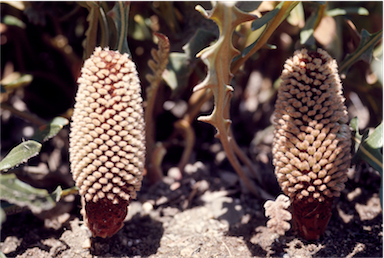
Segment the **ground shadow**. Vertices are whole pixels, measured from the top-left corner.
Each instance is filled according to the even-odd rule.
[[[238,223],[234,225],[231,226],[226,234],[228,236],[241,237],[246,244],[252,256],[262,257],[266,257],[267,253],[267,251],[263,249],[261,245],[257,244],[251,242],[252,237],[257,233],[255,229],[261,226],[265,226],[266,220],[265,218],[261,217],[254,216],[246,223],[242,224]]]
[[[162,223],[153,219],[149,215],[141,216],[137,214],[130,219],[130,220],[126,222],[123,228],[116,234],[113,237],[104,239],[99,237],[92,238],[92,245],[90,251],[92,255],[104,257],[120,257],[121,255],[128,256],[133,256],[137,255],[146,257],[157,253],[157,250],[160,246],[160,241],[164,231]]]
[[[42,250],[49,252],[52,247],[47,245],[43,244],[44,240],[51,238],[59,239],[63,232],[65,227],[70,225],[67,222],[62,225],[64,226],[57,230],[45,227],[44,225],[44,221],[40,219],[33,215],[31,211],[27,211],[20,213],[16,214],[7,216],[6,223],[2,223],[1,234],[1,241],[3,244],[7,237],[16,237],[21,240],[17,247],[14,251],[7,253],[7,257],[15,257],[24,253],[28,249],[33,247],[37,247]]]

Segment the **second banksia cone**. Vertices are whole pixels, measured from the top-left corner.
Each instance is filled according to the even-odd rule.
[[[293,220],[301,236],[309,240],[316,240],[323,234],[331,216],[332,205],[334,198],[339,196],[347,179],[346,173],[350,165],[350,155],[351,139],[347,113],[342,94],[342,88],[337,69],[337,64],[326,51],[320,49],[311,52],[304,49],[295,52],[293,57],[286,61],[281,77],[282,82],[278,92],[278,97],[275,108],[273,152],[275,171],[278,181],[284,192],[291,199]]]
[[[82,199],[82,211],[85,222],[94,236],[109,237],[115,234],[122,226],[127,213],[127,207],[131,199],[136,198],[136,191],[140,190],[143,174],[145,155],[145,137],[141,90],[140,84],[135,65],[128,57],[128,55],[98,47],[90,58],[85,61],[80,78],[78,79],[79,87],[77,94],[71,126],[70,141],[70,154],[71,170]]]

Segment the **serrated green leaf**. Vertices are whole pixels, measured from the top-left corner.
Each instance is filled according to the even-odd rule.
[[[21,75],[17,72],[14,72],[15,76],[13,80],[9,82],[6,82],[2,81],[2,87],[4,87],[5,91],[19,88],[27,86],[32,82],[33,78],[33,76],[29,74],[25,74]]]
[[[364,156],[363,156],[366,161],[376,170],[382,175],[383,166],[382,162],[383,158],[382,152],[381,152],[383,145],[383,124],[381,123],[374,131],[371,135],[369,135],[367,139],[360,145],[360,149]]]
[[[260,28],[266,24],[278,13],[278,11],[280,10],[275,8],[264,15],[260,18],[253,21],[251,27],[252,31],[256,30]]]
[[[55,202],[58,202],[61,198],[63,191],[61,187],[62,186],[58,186],[51,194],[52,195],[50,195]]]
[[[51,122],[50,124],[62,125],[63,126],[70,124],[69,123],[68,119],[58,116],[60,117],[55,117]]]
[[[373,52],[373,56],[374,58],[371,63],[371,68],[373,73],[374,72],[376,75],[378,80],[382,85],[383,83],[383,44],[382,42],[377,46],[376,46]]]
[[[354,117],[351,121],[350,125],[354,131],[354,135],[352,138],[355,143],[355,154],[353,158],[353,162],[355,163],[360,160],[364,160],[369,164],[382,175],[383,164],[382,163],[383,157],[382,153],[383,141],[383,122],[376,128],[372,134],[368,135],[368,129],[361,135],[359,134],[358,125],[358,119]]]
[[[8,25],[17,26],[23,29],[27,28],[26,27],[25,23],[16,17],[14,16],[9,15],[5,15],[3,19],[3,23]]]
[[[272,50],[277,49],[277,46],[276,45],[268,44],[267,42],[266,47],[267,48]]]
[[[6,156],[0,163],[0,171],[4,171],[14,167],[20,164],[25,162],[29,159],[35,156],[39,153],[42,146],[41,144],[33,140],[30,140],[23,142],[11,150]]]
[[[315,39],[313,35],[313,34],[316,28],[323,16],[324,12],[325,4],[317,3],[316,8],[311,14],[309,18],[307,19],[303,28],[300,33],[300,44],[310,46],[314,46],[315,44]]]
[[[236,7],[245,12],[251,12],[255,10],[259,7],[262,2],[263,1],[239,1],[236,3]]]
[[[39,213],[44,210],[49,210],[55,206],[55,202],[50,195],[47,190],[35,188],[18,179],[15,174],[7,174],[5,175],[0,175],[0,199],[19,206],[21,207],[26,206],[34,213]]]
[[[213,41],[216,39],[216,35],[212,32],[208,30],[202,29],[199,28],[192,37],[190,41],[185,45],[182,47],[186,54],[189,59],[192,60],[197,59],[195,55],[201,51],[201,50],[207,46]]]
[[[301,1],[296,7],[292,9],[292,10],[287,18],[287,23],[288,21],[291,25],[296,26],[300,24],[302,22],[304,23],[305,18],[303,5]]]
[[[358,149],[361,142],[362,135],[360,135],[358,125],[358,117],[353,117],[350,122],[350,126],[352,129],[354,133],[353,137],[351,138],[354,140],[355,144],[354,152],[356,153]]]
[[[1,229],[1,225],[3,224],[3,221],[4,223],[6,219],[6,215],[5,212],[1,207],[0,210],[0,227]]]
[[[326,15],[329,16],[333,17],[342,15],[353,14],[357,14],[366,16],[370,14],[369,13],[367,9],[363,7],[348,7],[344,8],[338,8],[326,11]]]
[[[187,79],[191,72],[191,68],[187,63],[188,58],[186,54],[184,53],[180,53],[174,52],[169,55],[169,62],[167,65],[166,71],[163,74],[163,78],[167,83],[170,88],[174,91],[178,88],[182,88],[187,85],[188,82]]]
[[[359,45],[356,50],[352,54],[348,54],[345,59],[341,62],[340,66],[340,70],[339,68],[341,74],[346,74],[350,67],[355,63],[360,60],[364,60],[365,62],[370,63],[372,58],[372,55],[374,47],[382,38],[382,30],[376,33],[372,34],[368,33],[369,32],[364,29],[362,29],[361,36],[361,40]]]
[[[129,15],[130,3],[129,2],[125,2],[117,1],[111,11],[107,13],[113,20],[115,24],[118,36],[117,44],[115,49],[116,49],[122,54],[127,53],[131,58],[131,52],[130,52],[127,40],[128,26],[128,19]]]
[[[378,149],[383,147],[383,123],[381,123],[372,133],[368,138],[366,141],[367,145],[371,148],[374,149]]]
[[[354,142],[355,149],[354,147],[355,154],[357,153],[361,143],[364,140],[368,137],[368,130],[366,130],[362,136],[359,132],[358,122],[358,118],[356,117],[355,117],[351,120],[350,125],[354,133],[353,137],[352,135],[352,139]]]
[[[164,80],[172,90],[172,97],[183,91],[183,90],[188,84],[188,79],[194,68],[194,64],[197,60],[196,55],[198,53],[205,47],[209,45],[213,41],[216,39],[216,35],[212,32],[204,29],[198,29],[191,39],[187,44],[183,46],[184,53],[173,52],[169,56],[169,61],[166,69],[163,74],[163,78]]]
[[[277,5],[273,11],[269,11],[273,13],[268,16],[267,14],[265,15],[261,18],[254,21],[255,22],[259,21],[261,19],[267,15],[267,18],[263,18],[268,21],[263,25],[267,24],[266,25],[263,31],[259,37],[251,44],[245,48],[243,50],[241,54],[241,55],[236,56],[233,60],[233,62],[238,62],[242,61],[238,59],[242,59],[248,55],[251,51],[255,51],[254,48],[259,42],[259,40],[267,35],[272,34],[272,32],[270,27],[273,22],[275,26],[272,26],[277,28],[281,22],[285,20],[288,15],[289,15],[293,8],[294,8],[300,3],[297,1],[293,2],[289,2],[290,4],[286,11],[284,13],[281,17],[279,15],[279,19],[275,21],[277,12],[280,12],[285,2],[282,2]],[[257,27],[261,24],[256,23]],[[273,30],[275,30],[275,28],[272,29]],[[269,37],[268,35],[267,38]]]
[[[314,27],[316,22],[317,21],[319,12],[318,11],[314,11],[308,19],[306,20],[304,28],[301,30],[300,35],[300,44],[304,45],[308,45],[311,46],[315,44],[315,40],[313,35],[314,31]]]
[[[39,127],[39,128],[31,138],[39,142],[44,142],[53,137],[66,125],[70,122],[65,118],[63,117],[56,117],[49,123],[45,125]]]

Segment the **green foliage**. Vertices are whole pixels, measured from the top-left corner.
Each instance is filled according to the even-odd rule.
[[[5,208],[5,213],[12,213],[21,210],[17,207],[27,207],[36,213],[53,208],[56,202],[60,200],[62,192],[60,185],[51,195],[44,189],[40,189],[33,187],[17,178],[15,174],[11,173],[7,174],[0,174],[0,199],[4,201],[1,206],[0,212],[3,214]],[[61,117],[56,117],[49,123],[40,127],[33,136],[31,140],[26,141],[13,148],[3,159],[0,163],[0,171],[3,173],[19,165],[28,161],[29,159],[38,155],[42,147],[42,143],[55,136],[64,126],[68,124],[68,119]],[[5,219],[5,216],[1,216],[2,220]]]
[[[215,34],[210,31],[203,29],[198,29],[194,35],[191,39],[187,44],[183,46],[184,53],[174,52],[169,55],[169,62],[167,66],[167,71],[163,74],[163,78],[172,90],[175,97],[178,93],[183,92],[188,85],[188,78],[194,70],[197,60],[196,56],[203,48],[207,46],[216,38]]]
[[[341,64],[340,65],[340,73],[347,73],[348,69],[355,63],[360,60],[362,60],[368,63],[370,63],[372,59],[372,55],[374,48],[375,45],[381,40],[382,40],[382,34],[383,36],[382,30],[379,31],[373,34],[371,34],[367,31],[364,28],[361,32],[361,39],[360,43],[358,47],[352,54],[348,54]]]
[[[0,171],[5,171],[17,166],[28,161],[28,159],[38,155],[41,149],[42,145],[41,143],[55,136],[64,126],[68,124],[68,120],[62,117],[56,117],[49,123],[40,127],[38,131],[34,135],[32,138],[34,140],[30,140],[23,142],[11,150],[7,155],[0,163]]]
[[[302,45],[313,46],[315,43],[315,39],[313,35],[314,31],[315,31],[316,27],[321,19],[323,14],[324,6],[325,4],[318,3],[314,12],[312,12],[311,16],[306,20],[304,28],[301,30],[300,35],[300,42]]]
[[[26,25],[19,19],[14,16],[9,15],[5,15],[3,19],[4,24],[10,25],[17,26],[23,29],[25,29]]]
[[[47,190],[43,189],[39,189],[31,186],[18,179],[15,174],[8,174],[6,175],[0,175],[0,190],[1,192],[0,199],[16,205],[20,207],[27,206],[31,211],[35,213],[39,213],[44,210],[48,210],[53,208],[58,200],[61,192],[61,188],[60,186],[50,195]],[[5,210],[6,214],[10,210],[15,206],[8,206]]]
[[[105,25],[101,17],[103,15],[99,12],[104,12],[104,10],[103,9],[99,7],[99,4],[93,1],[87,1],[85,2],[79,2],[80,5],[87,8],[89,11],[89,13],[87,17],[87,22],[88,20],[89,24],[87,31],[85,33],[86,37],[85,48],[84,57],[87,58],[91,55],[94,50],[96,46],[96,42],[98,29],[98,23],[100,18],[102,26],[105,29]]]
[[[128,28],[128,22],[130,2],[116,2],[115,6],[113,8],[108,14],[113,18],[116,28],[118,32],[118,36],[116,49],[121,53],[127,53],[131,57],[131,53],[128,46],[127,36]]]
[[[23,163],[27,162],[27,160],[35,156],[39,153],[42,146],[41,144],[33,140],[29,140],[22,143],[17,146],[11,150],[8,154],[0,163],[0,171],[4,171],[10,169]]]
[[[19,88],[19,87],[23,87],[27,86],[32,82],[33,78],[33,76],[29,74],[25,74],[21,75],[19,74],[15,74],[14,73],[15,77],[14,79],[10,81],[5,83],[3,82],[1,86],[3,87],[5,91],[2,92],[4,92]]]
[[[131,53],[128,46],[127,36],[128,30],[128,22],[130,6],[130,2],[116,2],[112,9],[109,9],[105,2],[87,1],[85,2],[79,2],[80,5],[88,9],[89,13],[86,20],[89,22],[89,26],[85,34],[86,38],[84,46],[85,50],[85,54],[84,58],[88,58],[92,53],[96,46],[100,45],[102,48],[106,47],[117,50],[121,53],[126,53],[131,57]],[[100,38],[98,41],[98,34],[100,34]],[[114,22],[114,27],[110,24]]]
[[[353,139],[355,143],[355,154],[353,158],[354,163],[358,163],[358,161],[363,160],[370,164],[370,165],[382,175],[383,171],[383,156],[382,152],[383,144],[383,123],[376,127],[374,131],[370,135],[368,130],[365,130],[361,136],[358,129],[358,118],[356,117],[351,120],[350,125],[354,132]]]
[[[358,118],[356,117],[351,120],[350,125],[353,130],[354,134],[352,138],[354,142],[354,151],[355,153],[352,160],[353,163],[357,164],[361,161],[365,161],[376,170],[380,173],[382,179],[383,177],[383,124],[382,122],[375,128],[371,134],[369,134],[369,130],[365,130],[361,136],[358,128]],[[382,208],[383,206],[383,183],[381,179],[380,195],[381,203]]]
[[[267,13],[263,16],[261,18],[257,19],[256,20],[252,22],[252,27],[251,25],[252,30],[256,30],[260,28],[266,24],[275,17],[279,10],[279,8],[277,7],[271,11]]]
[[[31,138],[39,142],[44,142],[55,136],[63,127],[69,123],[69,122],[66,118],[62,117],[56,117],[49,123],[45,125],[39,127],[39,128]]]
[[[287,17],[293,9],[297,6],[299,2],[295,1],[296,2],[282,2],[279,4],[271,11],[266,14],[267,18],[261,18],[261,22],[258,22],[258,20],[255,20],[252,25],[255,28],[260,28],[265,25],[266,25],[261,34],[253,43],[248,46],[242,51],[241,56],[236,57],[232,66],[232,72],[237,71],[240,67],[246,60],[263,46],[265,45],[268,39],[277,28]]]

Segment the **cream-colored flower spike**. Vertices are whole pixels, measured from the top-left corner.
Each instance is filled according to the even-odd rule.
[[[290,197],[293,210],[293,218],[298,227],[300,233],[307,239],[317,239],[324,231],[330,218],[333,199],[339,196],[347,179],[346,173],[350,165],[350,157],[351,138],[347,113],[342,94],[342,87],[338,73],[336,61],[324,50],[311,51],[305,49],[295,52],[293,57],[286,61],[281,77],[282,82],[278,92],[278,98],[275,106],[274,133],[273,150],[275,170],[278,181],[286,195]]]
[[[82,199],[84,220],[94,236],[109,237],[115,234],[123,225],[123,221],[127,213],[127,207],[130,200],[136,197],[136,191],[140,190],[144,167],[145,155],[145,137],[141,90],[140,84],[135,65],[125,54],[97,47],[91,57],[85,61],[78,81],[79,85],[72,119],[70,137],[70,154],[71,170]]]

